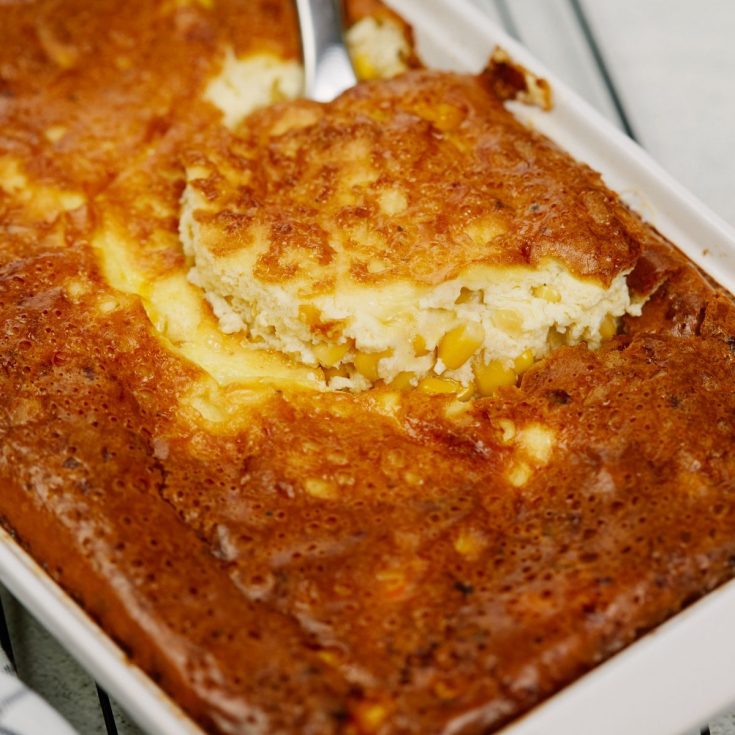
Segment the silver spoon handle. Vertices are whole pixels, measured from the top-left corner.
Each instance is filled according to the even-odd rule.
[[[346,89],[354,85],[357,81],[344,40],[342,20],[338,0],[295,0],[299,18],[305,77],[306,97],[321,102],[328,102]]]

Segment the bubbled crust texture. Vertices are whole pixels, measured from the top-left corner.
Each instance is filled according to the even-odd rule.
[[[75,164],[59,172],[49,163],[42,177],[94,193],[102,169],[118,180],[101,202],[41,219],[9,197],[0,200],[0,514],[3,524],[132,657],[210,733],[367,734],[380,706],[386,716],[376,729],[384,735],[489,733],[557,690],[718,584],[735,572],[735,317],[732,304],[654,233],[620,210],[630,237],[643,248],[631,284],[642,292],[661,284],[639,319],[626,319],[623,332],[595,354],[582,347],[562,348],[524,374],[521,385],[474,402],[463,417],[446,418],[448,398],[406,393],[398,411],[385,415],[376,390],[358,396],[273,393],[235,434],[218,435],[181,417],[178,400],[200,372],[167,351],[155,337],[138,299],[115,294],[120,307],[103,317],[96,304],[109,294],[88,244],[103,209],[140,193],[122,175],[142,111],[122,109],[110,149],[107,128],[92,127],[65,153]],[[30,168],[57,160],[29,127],[34,116],[63,113],[32,85],[36,71],[52,74],[37,45],[14,58],[2,43],[4,84],[15,84],[3,107],[2,145],[27,154]],[[544,423],[556,433],[556,447],[548,464],[522,487],[511,487],[505,473],[514,450],[504,439],[501,420]],[[170,163],[180,145],[168,136],[157,194],[174,215],[156,224],[174,231],[184,171]],[[166,86],[147,56],[146,10],[133,8],[129,38],[140,40],[137,74]],[[329,499],[307,494],[304,481],[319,476],[337,488]],[[33,33],[30,9],[13,9],[18,36]],[[464,530],[478,539],[474,555],[458,554],[455,539]],[[197,88],[185,64],[170,72],[191,97]],[[99,66],[62,72],[89,81],[102,72]],[[155,45],[177,44],[174,26],[164,27]],[[72,299],[68,279],[84,279],[90,288]],[[134,230],[144,236],[145,212],[140,211]],[[114,93],[88,82],[102,99]]]
[[[131,0],[123,14],[114,0],[100,0],[92,4],[77,0],[47,0],[30,3],[12,1],[4,5],[0,34],[3,64],[0,74],[0,121],[4,134],[0,143],[0,152],[10,151],[21,155],[35,175],[97,192],[110,182],[126,160],[166,132],[179,119],[188,115],[205,80],[217,71],[227,46],[239,54],[270,52],[286,58],[298,58],[299,48],[292,3],[269,0],[249,0],[246,23],[239,22],[244,9],[238,0],[216,0],[216,12],[207,9],[215,4],[197,0]],[[43,132],[54,125],[66,128],[62,141],[48,141]]]
[[[202,243],[213,255],[223,257],[257,247],[259,253],[253,276],[267,283],[308,282],[311,292],[331,292],[347,282],[381,284],[397,280],[433,286],[456,277],[471,265],[536,265],[549,256],[564,262],[575,275],[597,279],[607,287],[614,277],[632,267],[641,249],[634,233],[640,228],[614,194],[604,187],[598,174],[577,163],[548,140],[529,131],[504,109],[501,101],[490,94],[482,78],[418,71],[387,81],[363,84],[324,106],[306,101],[275,106],[252,115],[235,135],[197,141],[190,159],[211,173],[195,184],[207,198],[206,210],[198,213]],[[381,204],[384,196],[390,199],[388,212]]]

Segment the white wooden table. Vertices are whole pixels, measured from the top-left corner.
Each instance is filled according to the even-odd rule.
[[[559,76],[643,146],[678,179],[732,225],[735,220],[735,0],[472,0],[476,5],[504,26]],[[141,731],[102,695],[102,705],[94,682],[9,594],[1,592],[19,675],[63,714],[84,735],[115,733],[137,735]],[[735,735],[735,714],[714,719],[709,726],[710,735]]]

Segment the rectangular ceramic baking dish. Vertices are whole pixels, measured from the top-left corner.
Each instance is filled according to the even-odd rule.
[[[735,581],[712,593],[502,731],[504,735],[681,735],[735,703]],[[624,136],[466,0],[388,0],[414,26],[421,55],[431,66],[466,71],[480,71],[496,43],[504,47],[515,59],[552,83],[556,108],[550,113],[516,106],[517,114],[603,174],[609,185],[725,288],[735,293],[735,232],[667,175],[641,148]],[[0,531],[0,576],[7,587],[125,709],[151,735],[177,735],[202,732],[137,668],[129,663],[110,639],[59,589],[9,535]]]

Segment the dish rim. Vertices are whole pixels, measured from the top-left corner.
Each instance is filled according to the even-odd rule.
[[[496,43],[504,47],[514,59],[551,83],[556,104],[553,113],[515,106],[517,114],[604,175],[609,186],[619,192],[637,195],[637,201],[626,200],[698,265],[731,293],[735,292],[735,231],[653,161],[650,155],[623,134],[554,75],[528,51],[467,0],[385,0],[414,27],[421,57],[431,66],[479,71]],[[707,595],[504,728],[503,735],[555,735],[591,731],[599,735],[673,735],[692,728],[735,702],[735,688],[726,684],[735,680],[735,640],[731,622],[735,617],[735,579]],[[8,589],[115,699],[140,726],[154,735],[203,735],[203,731],[138,667],[130,662],[110,637],[58,586],[6,531],[0,528],[0,577]]]

